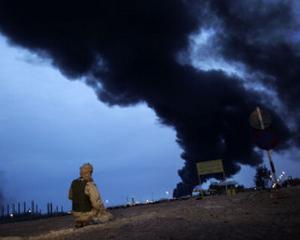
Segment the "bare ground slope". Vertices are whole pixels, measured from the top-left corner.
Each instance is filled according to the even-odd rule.
[[[207,239],[211,240],[216,239],[241,239],[245,240],[250,239],[282,239],[286,240],[291,239],[296,240],[300,239],[300,187],[293,187],[295,188],[283,189],[276,193],[264,192],[256,192],[240,193],[233,197],[222,196],[210,197],[203,200],[197,200],[193,199],[163,203],[154,205],[139,206],[125,209],[117,209],[112,211],[116,218],[115,220],[106,224],[89,226],[79,229],[73,229],[73,222],[70,216],[15,223],[5,224],[0,224],[0,239],[30,239],[34,240],[43,239],[85,239],[89,240],[100,239],[116,239],[169,240],[188,239],[192,240],[201,239]]]

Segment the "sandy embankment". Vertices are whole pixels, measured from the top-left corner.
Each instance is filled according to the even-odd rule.
[[[125,209],[116,209],[111,212],[116,216],[116,220],[106,224],[90,226],[74,230],[71,216],[53,218],[24,222],[5,224],[0,224],[0,233],[1,239],[28,239],[32,240],[47,239],[83,239],[87,240],[102,239],[128,239],[155,240],[161,239],[169,240],[188,239],[192,240],[199,239],[232,239],[241,239],[245,240],[250,239],[277,239],[286,240],[291,239],[295,240],[300,239],[300,187],[293,187],[295,188],[283,189],[276,194],[268,192],[258,192],[240,193],[233,197],[222,196],[210,197],[203,200],[197,200],[193,199],[163,203],[154,205],[139,206]]]

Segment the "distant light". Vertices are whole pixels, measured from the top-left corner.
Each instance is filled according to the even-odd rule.
[[[105,200],[105,203],[108,204],[109,202],[109,200]]]
[[[12,218],[15,216],[11,213],[10,216]]]
[[[169,191],[164,192],[167,194],[165,195],[169,195]]]
[[[28,212],[31,213],[31,209],[29,209]]]

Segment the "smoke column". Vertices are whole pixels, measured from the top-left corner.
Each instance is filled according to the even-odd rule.
[[[299,78],[300,65],[299,56],[299,37],[296,33],[297,23],[293,11],[293,1],[265,1],[261,0],[243,1],[170,0],[86,1],[80,3],[54,0],[32,1],[1,0],[0,5],[0,31],[8,38],[11,43],[28,49],[51,61],[68,79],[85,79],[86,83],[94,89],[99,99],[109,105],[128,106],[143,102],[155,111],[161,123],[171,127],[176,131],[177,141],[182,149],[183,169],[177,171],[182,180],[173,192],[175,196],[187,195],[197,183],[196,162],[220,158],[224,159],[225,171],[229,176],[238,172],[241,164],[256,165],[262,162],[261,155],[255,150],[248,118],[257,105],[269,110],[273,119],[272,129],[281,139],[280,150],[300,144],[299,134]],[[238,67],[243,74],[229,74],[223,69],[206,69],[194,65],[192,61],[198,58],[203,60],[203,51],[196,51],[191,59],[191,37],[205,29],[214,30],[210,42],[211,51],[209,55],[222,60],[231,66]],[[289,115],[289,123],[282,121],[283,117]]]

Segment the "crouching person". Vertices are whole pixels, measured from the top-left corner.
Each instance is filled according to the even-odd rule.
[[[89,224],[105,223],[113,219],[113,215],[105,208],[100,196],[100,194],[92,178],[93,166],[88,163],[80,166],[80,178],[73,180],[69,192],[69,199],[72,200],[72,214],[75,220],[75,227],[77,228],[85,226]]]

